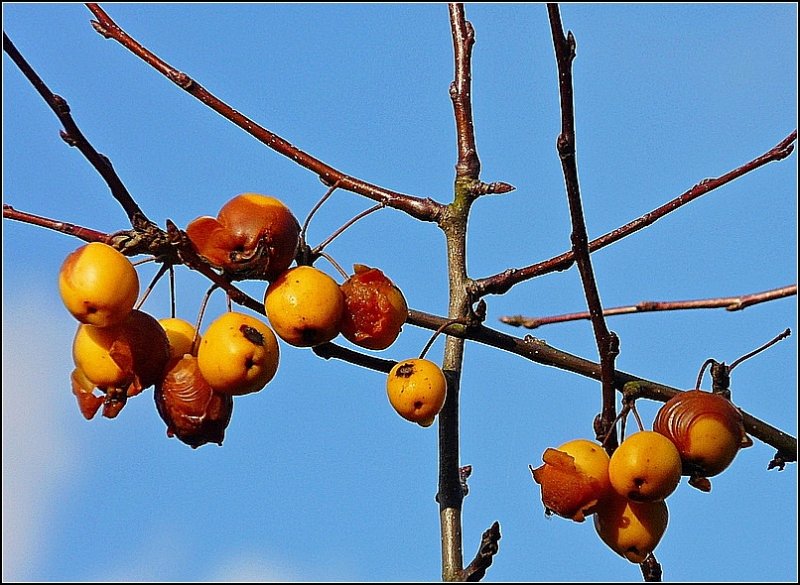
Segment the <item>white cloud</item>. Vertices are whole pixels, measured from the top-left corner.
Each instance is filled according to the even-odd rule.
[[[70,346],[71,340],[66,330],[54,331],[54,323],[62,321],[63,315],[52,315],[47,309],[47,304],[28,297],[23,303],[4,299],[3,315],[2,380],[2,581],[31,579],[45,554],[47,529],[52,514],[59,500],[58,491],[70,477],[77,446],[66,429],[69,413],[53,406],[53,393],[59,389],[69,393],[69,382],[59,378],[60,369],[47,362],[56,354],[64,354],[63,348]]]
[[[241,553],[222,561],[212,572],[208,577],[209,581],[238,583],[239,582],[292,582],[308,580],[301,572],[286,563],[267,558],[261,555],[248,553]]]

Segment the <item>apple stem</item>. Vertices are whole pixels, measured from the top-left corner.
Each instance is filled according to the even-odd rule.
[[[732,371],[735,367],[744,361],[754,356],[791,335],[791,331],[788,327],[786,330],[765,344],[737,359],[729,366],[728,371]]]

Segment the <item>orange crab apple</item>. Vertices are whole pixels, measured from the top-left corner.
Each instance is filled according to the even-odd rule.
[[[233,402],[233,395],[214,391],[201,374],[196,357],[188,354],[174,361],[162,380],[156,385],[154,396],[158,413],[166,424],[168,437],[174,436],[184,443],[195,448],[211,442],[221,445],[232,414]]]
[[[201,375],[215,391],[233,395],[242,395],[260,391],[276,374],[279,361],[279,347],[275,335],[268,325],[256,318],[239,312],[227,312],[220,316],[209,326],[204,334],[197,353],[197,362]]]
[[[235,277],[272,280],[288,268],[296,256],[299,244],[300,226],[296,218],[285,204],[275,197],[253,193],[243,193],[233,198],[222,207],[216,218],[208,216],[198,217],[187,225],[186,233],[199,253],[211,263]]]
[[[669,439],[658,433],[651,431],[640,431],[627,437],[614,452],[609,463],[609,478],[614,489],[621,495],[638,502],[651,502],[665,499],[675,490],[680,480],[682,465],[678,450]]]
[[[341,331],[344,337],[358,346],[374,350],[382,350],[388,348],[397,338],[408,314],[407,304],[402,293],[383,272],[357,263],[354,267],[354,274],[340,287],[344,295],[345,305],[341,323]]]
[[[109,245],[98,242],[91,242],[70,253],[61,266],[58,282],[60,295],[66,308],[79,322],[101,327],[105,327],[122,322],[131,312],[139,293],[139,282],[137,272],[129,260],[121,253]]]
[[[405,419],[425,427],[431,426],[443,406],[446,398],[447,384],[444,374],[438,365],[428,360],[422,359],[406,359],[396,364],[391,370],[387,379],[387,392],[390,403],[399,415]]]
[[[133,310],[124,322],[112,326],[100,327],[83,324],[79,326],[73,342],[73,357],[77,373],[73,373],[73,391],[80,400],[92,407],[92,401],[86,395],[92,386],[105,393],[104,416],[111,418],[121,409],[128,397],[134,396],[161,379],[169,359],[169,345],[165,331],[155,318],[141,311]],[[87,411],[82,408],[85,416]]]
[[[664,500],[653,502],[635,502],[617,494],[612,494],[600,503],[594,516],[594,526],[602,541],[614,551],[633,563],[642,563],[648,555],[654,551],[664,534],[668,524],[668,508]]]
[[[729,399],[717,394],[696,389],[678,394],[665,403],[659,410],[654,421],[653,430],[671,440],[677,448],[683,464],[683,474],[692,476],[691,484],[705,491],[710,490],[710,483],[706,478],[719,474],[729,466],[740,449],[752,445],[752,441],[745,432],[743,414]]]
[[[298,266],[283,273],[269,285],[265,294],[265,310],[271,324],[278,336],[289,344],[299,347],[310,347],[330,341],[338,335],[345,304],[344,296],[335,280],[322,271],[310,266]]]
[[[611,486],[608,473],[609,457],[600,444],[586,439],[577,439],[567,442],[556,449],[550,448],[546,449],[543,455],[544,465],[531,470],[534,479],[541,487],[542,500],[547,512],[582,523],[586,516],[594,512],[598,504],[610,490]]]

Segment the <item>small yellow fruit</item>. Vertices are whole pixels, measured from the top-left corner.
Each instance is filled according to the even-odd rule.
[[[139,282],[137,272],[129,260],[117,250],[103,243],[93,242],[79,248],[67,256],[59,271],[59,290],[63,303],[71,314],[80,322],[100,327],[106,327],[120,323],[129,315],[139,294]]]
[[[193,354],[192,347],[196,330],[194,325],[182,319],[173,317],[159,320],[167,335],[170,347],[170,362],[182,359],[185,354]]]
[[[665,499],[675,490],[680,480],[682,466],[680,456],[674,444],[661,434],[651,431],[641,431],[631,435],[624,440],[612,455],[609,464],[609,475],[611,483],[617,493],[637,502],[651,502]]]
[[[668,508],[664,501],[636,503],[614,493],[602,502],[597,508],[594,518],[595,529],[604,543],[617,553],[633,563],[641,563],[657,546],[666,530],[668,523]]]
[[[675,444],[683,462],[683,474],[708,478],[719,474],[729,466],[740,449],[751,446],[752,442],[745,431],[742,413],[730,400],[718,394],[695,389],[675,395],[659,409],[654,422],[653,430],[665,436]]]
[[[260,391],[272,379],[277,371],[279,360],[279,347],[274,333],[265,323],[251,316],[236,312],[228,312],[219,317],[209,326],[204,335],[197,354],[197,365],[203,377],[215,391],[235,395],[242,395]]]
[[[408,359],[397,363],[391,370],[387,380],[387,392],[390,403],[401,417],[425,427],[432,425],[445,402],[447,387],[446,379],[441,369],[433,362],[423,359]]]
[[[335,280],[323,272],[310,266],[298,266],[283,273],[269,285],[265,295],[265,310],[271,324],[278,336],[289,344],[299,347],[309,347],[330,341],[338,335],[344,307],[344,296]]]
[[[578,439],[566,443],[556,449],[548,448],[543,455],[544,465],[532,470],[533,478],[541,487],[542,500],[547,511],[578,522],[584,521],[586,515],[593,513],[599,501],[603,499],[611,488],[608,471],[609,459],[608,455],[598,443],[584,439]]]

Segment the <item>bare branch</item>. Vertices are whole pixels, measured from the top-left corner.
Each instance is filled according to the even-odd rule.
[[[766,291],[737,296],[694,300],[670,301],[645,301],[632,305],[622,306],[604,309],[603,313],[605,317],[648,312],[722,308],[728,311],[739,311],[754,305],[787,297],[797,295],[797,285],[790,285]],[[510,316],[502,316],[499,320],[505,324],[532,329],[545,325],[580,320],[586,320],[590,318],[590,312],[578,312],[566,314],[540,317]]]
[[[97,151],[86,138],[78,127],[70,113],[70,107],[64,98],[53,93],[22,56],[4,32],[3,37],[3,49],[9,56],[56,115],[65,129],[59,135],[69,145],[77,148],[97,171],[107,184],[113,197],[118,201],[125,211],[134,229],[143,228],[152,224],[147,218],[130,194],[115,171],[109,159]]]
[[[495,521],[482,535],[480,547],[474,559],[463,571],[463,580],[467,582],[478,582],[484,577],[487,569],[491,566],[494,557],[497,553],[499,549],[499,541],[501,537],[499,522]]]
[[[562,165],[570,211],[572,227],[572,251],[577,263],[589,311],[601,365],[602,405],[599,433],[604,439],[606,448],[610,453],[616,448],[617,442],[614,424],[616,417],[616,398],[614,386],[614,373],[615,361],[619,351],[619,341],[616,335],[608,330],[603,314],[603,309],[591,262],[579,183],[576,157],[572,65],[576,52],[575,38],[570,30],[565,38],[558,5],[552,3],[547,5],[558,69],[562,119],[561,132],[558,137],[557,146]]]
[[[453,103],[456,125],[458,160],[456,166],[456,174],[458,178],[471,179],[477,181],[480,174],[480,163],[477,152],[475,138],[472,114],[471,95],[471,58],[475,37],[474,29],[465,17],[463,4],[450,3],[449,8],[454,51],[455,69],[455,78],[450,87],[450,95]]]
[[[514,337],[482,325],[467,328],[458,323],[444,328],[443,332],[449,336],[462,338],[473,341],[518,355],[536,363],[554,367],[600,381],[600,365],[596,363],[550,346],[544,341],[529,335],[523,338]],[[752,436],[777,449],[785,462],[793,462],[797,460],[797,439],[786,433],[744,412],[745,429]],[[635,396],[664,403],[682,390],[616,370],[614,380],[615,388],[621,393],[627,383],[635,383]],[[409,313],[408,324],[435,331],[446,323],[447,319],[412,309]]]
[[[317,174],[324,184],[331,186],[338,184],[338,188],[356,193],[391,207],[401,210],[418,219],[425,221],[438,221],[443,205],[429,198],[420,198],[389,190],[352,177],[330,166],[293,145],[278,135],[273,133],[242,114],[211,93],[185,73],[174,68],[147,49],[118,26],[98,4],[88,2],[87,6],[97,19],[91,22],[96,31],[106,38],[113,39],[137,56],[188,93],[225,118],[240,127],[262,143],[301,166]]]
[[[365,354],[328,342],[312,348],[314,353],[325,360],[334,358],[369,369],[388,374],[397,363],[396,361],[388,360]]]
[[[44,217],[16,210],[11,205],[3,204],[3,218],[22,222],[52,230],[76,237],[87,242],[96,242],[109,243],[110,238],[106,233],[66,222],[54,220]]]
[[[796,129],[774,147],[760,156],[731,171],[716,178],[704,179],[676,198],[630,222],[589,242],[589,252],[594,252],[609,245],[654,223],[661,218],[694,200],[730,182],[771,162],[785,159],[793,152],[797,134]],[[476,280],[471,284],[470,292],[474,299],[490,294],[503,294],[516,284],[548,273],[565,270],[571,266],[575,260],[573,253],[569,251],[544,261],[522,268],[513,268],[492,276]]]

